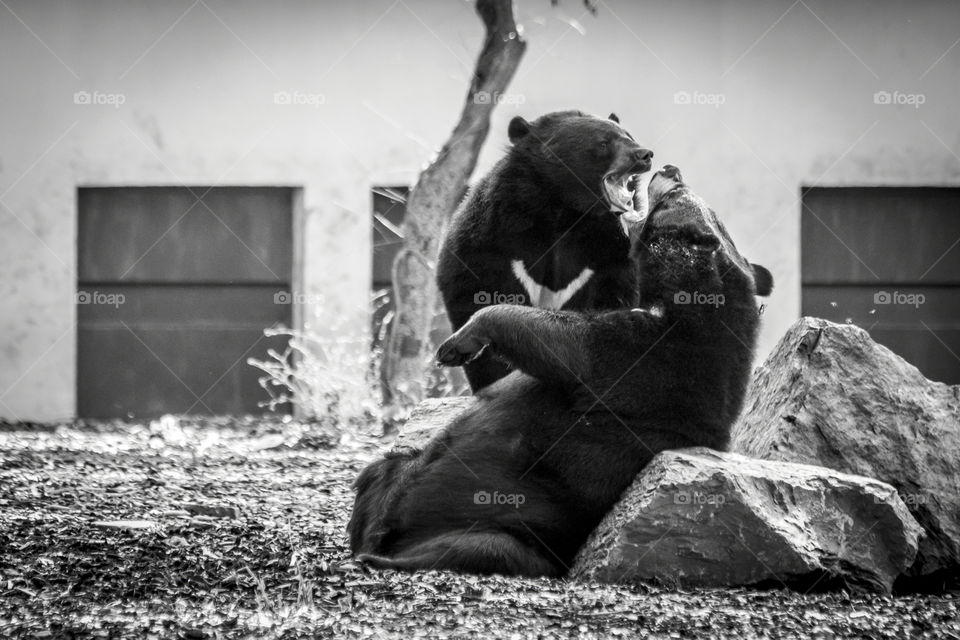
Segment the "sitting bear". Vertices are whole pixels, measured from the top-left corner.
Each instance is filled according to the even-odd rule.
[[[360,560],[382,567],[410,570],[433,569],[534,576],[562,576],[581,545],[641,469],[661,450],[702,445],[723,451],[741,407],[751,367],[759,316],[755,295],[769,295],[773,283],[769,271],[742,258],[715,213],[684,184],[676,168],[668,166],[654,176],[649,187],[651,212],[631,249],[640,269],[640,307],[606,312],[555,311],[515,305],[495,305],[480,310],[439,348],[438,362],[447,366],[462,364],[485,350],[505,359],[518,370],[484,390],[467,409],[421,450],[397,450],[365,468],[354,485],[358,493],[348,528],[352,549]]]
[[[638,173],[649,171],[653,153],[637,144],[612,113],[608,121],[573,110],[547,114],[530,123],[518,115],[509,124],[508,133],[512,146],[506,156],[471,191],[452,220],[441,249],[437,269],[438,286],[453,329],[460,329],[475,312],[491,304],[509,302],[556,310],[615,309],[636,305],[636,271],[629,258],[629,243],[618,216],[637,218],[635,196]],[[474,392],[509,373],[508,365],[484,354],[466,366],[465,372]]]

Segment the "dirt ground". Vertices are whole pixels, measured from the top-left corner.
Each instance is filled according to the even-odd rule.
[[[841,638],[960,638],[959,593],[889,597],[852,593],[804,594],[782,591],[712,590],[681,592],[646,586],[613,587],[544,579],[486,578],[437,572],[412,575],[365,570],[349,560],[344,531],[352,500],[350,484],[363,465],[376,457],[384,445],[373,437],[352,435],[342,440],[333,428],[272,419],[167,419],[150,423],[0,424],[0,638],[114,638],[479,637]]]

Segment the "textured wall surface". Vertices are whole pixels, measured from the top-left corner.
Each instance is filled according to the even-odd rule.
[[[304,294],[315,303],[303,310],[307,325],[365,327],[370,274],[370,186],[410,182],[447,135],[459,111],[483,32],[469,2],[183,2],[111,1],[77,3],[10,0],[0,11],[0,81],[3,87],[0,162],[0,417],[43,419],[71,416],[75,409],[76,188],[80,185],[292,185],[304,187]],[[640,141],[656,150],[656,161],[680,164],[688,181],[724,216],[743,253],[772,269],[778,288],[768,304],[761,356],[799,314],[799,197],[801,185],[960,185],[960,121],[955,117],[960,79],[960,5],[952,2],[772,2],[602,3],[595,18],[571,0],[552,10],[547,0],[519,0],[517,12],[530,48],[497,116],[479,170],[487,168],[502,154],[509,117],[574,107],[604,115],[613,110]],[[902,104],[876,104],[877,91],[889,91]],[[88,92],[90,105],[76,102],[76,92]],[[910,94],[923,94],[923,105],[908,104]]]

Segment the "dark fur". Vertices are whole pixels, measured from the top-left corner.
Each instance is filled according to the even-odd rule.
[[[635,256],[642,270],[641,309],[589,313],[550,311],[509,304],[484,308],[441,346],[437,359],[445,365],[459,365],[486,348],[519,370],[480,392],[473,407],[458,417],[423,449],[397,452],[365,468],[356,482],[358,494],[349,528],[351,547],[359,558],[376,566],[403,569],[449,569],[468,572],[559,576],[565,574],[581,544],[641,469],[661,450],[698,445],[723,450],[742,404],[759,320],[755,293],[768,294],[773,282],[768,271],[741,258],[711,210],[690,211],[689,193],[682,186],[661,198],[635,243]],[[677,292],[725,295],[722,305],[674,303]],[[523,495],[523,505],[475,503],[476,492]]]
[[[472,190],[453,219],[440,252],[437,275],[440,292],[454,331],[485,305],[475,304],[475,293],[528,296],[511,269],[511,260],[522,260],[533,279],[555,291],[561,290],[588,266],[595,272],[590,282],[563,307],[574,310],[622,308],[636,303],[636,272],[629,259],[629,244],[618,219],[602,196],[601,181],[610,170],[641,172],[649,169],[652,153],[640,147],[612,115],[608,121],[575,111],[550,113],[530,123],[518,116],[511,121],[509,131],[512,147],[501,161]],[[484,355],[466,366],[466,373],[474,392],[509,373],[505,363]]]

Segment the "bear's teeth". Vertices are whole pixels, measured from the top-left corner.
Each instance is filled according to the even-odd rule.
[[[615,176],[610,176],[603,180],[603,187],[606,199],[611,211],[615,213],[622,213],[633,209],[633,192],[629,190],[626,186],[630,176],[623,176],[620,180]]]
[[[635,224],[643,222],[646,218],[649,212],[649,202],[648,185],[653,175],[652,171],[641,174],[633,175],[634,189],[631,193],[631,204],[634,205],[631,209],[623,213],[622,216],[628,223]]]

